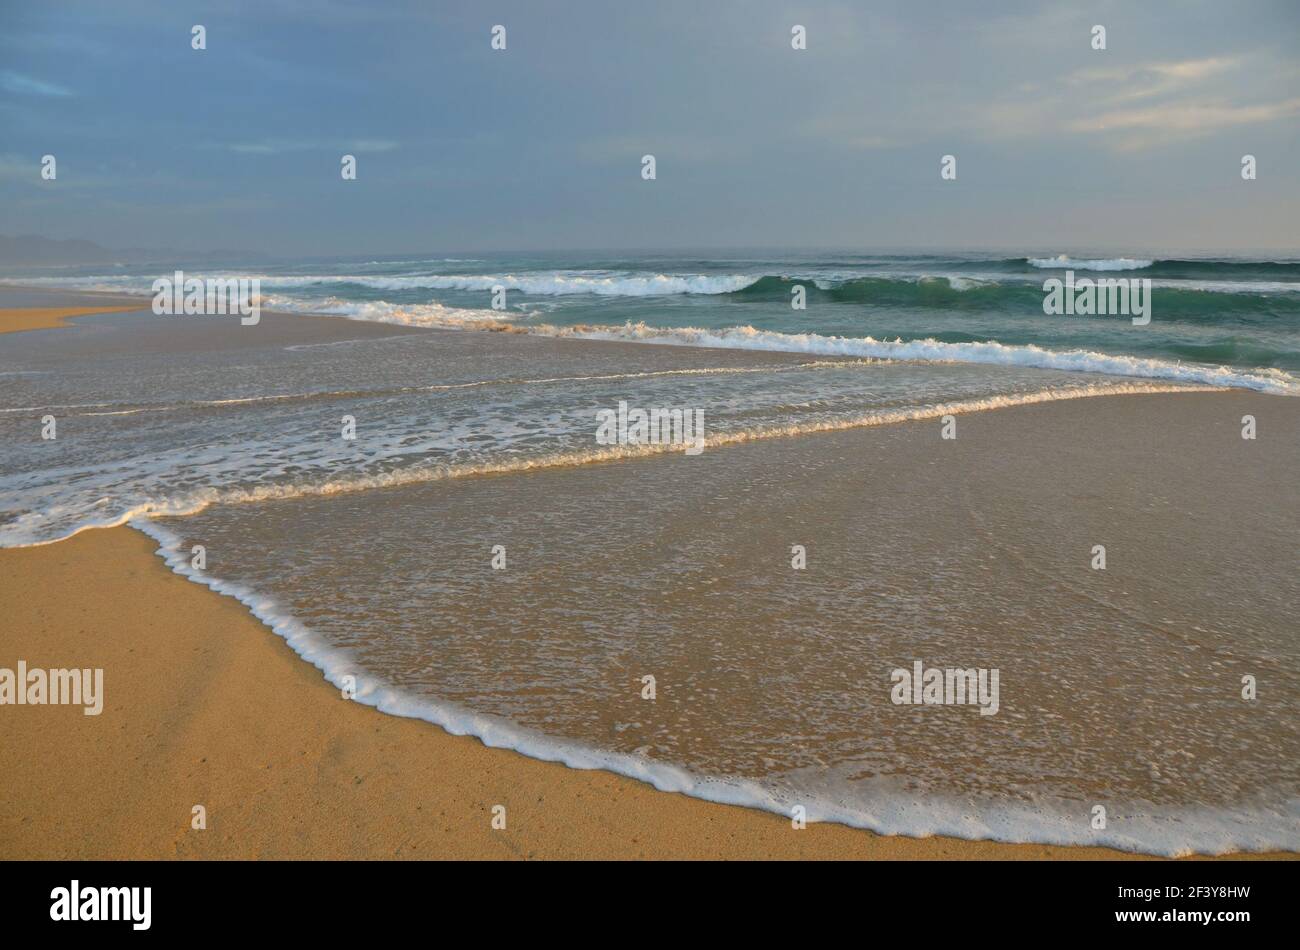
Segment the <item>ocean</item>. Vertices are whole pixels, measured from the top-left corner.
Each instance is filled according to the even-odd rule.
[[[884,832],[1113,845],[1158,853],[1300,846],[1295,727],[1275,711],[1248,722],[1198,688],[1136,714],[1106,692],[1079,687],[1111,630],[1169,628],[1116,662],[1135,671],[1175,667],[1191,653],[1219,665],[1225,637],[1266,665],[1294,653],[1294,495],[1252,540],[1275,558],[1249,580],[1253,602],[1205,600],[1210,566],[1181,579],[1129,576],[1136,606],[1087,597],[1043,538],[970,504],[975,530],[1014,548],[1016,569],[953,573],[948,559],[980,560],[971,530],[953,534],[950,513],[908,499],[897,486],[934,481],[932,498],[960,491],[954,482],[873,456],[849,498],[843,471],[820,458],[854,431],[1017,406],[1128,394],[1226,389],[1287,398],[1300,395],[1300,260],[1123,256],[714,252],[708,255],[515,254],[142,265],[5,274],[3,284],[148,294],[156,276],[258,277],[264,311],[334,315],[394,329],[273,343],[262,325],[211,336],[201,328],[232,317],[125,315],[82,320],[82,333],[23,334],[0,345],[0,546],[47,544],[88,527],[129,523],[155,538],[172,568],[240,599],[338,686],[356,676],[358,700],[579,768],[606,768],[702,797],[862,825]],[[859,686],[922,653],[926,662],[1033,669],[1038,705],[1009,703],[989,729],[975,710],[958,725],[894,718],[864,698]],[[703,411],[703,453],[686,461],[680,445],[603,444],[596,439],[598,413],[621,404]],[[1079,277],[1150,279],[1150,318],[1045,315],[1044,280]],[[1177,766],[1115,735],[1149,736],[1166,717],[1182,720]],[[1108,836],[1088,827],[1088,809],[1103,794],[1144,816]],[[790,573],[791,544],[803,540],[837,571]],[[1109,751],[1090,756],[1069,723],[1106,735]],[[1018,616],[1016,627],[989,634],[990,602]],[[641,675],[655,675],[662,698],[643,706]],[[1272,688],[1300,697],[1285,662]],[[1277,745],[1256,748],[1249,736],[1263,721]],[[863,554],[884,536],[893,544],[886,562]],[[1065,533],[1087,516],[1066,509],[1056,514]],[[37,437],[45,416],[57,419],[58,439]],[[920,747],[964,750],[948,757],[917,755]],[[191,566],[194,544],[205,546],[204,569]],[[835,492],[813,496],[820,476]]]
[[[1295,322],[1300,313],[1300,260],[1176,259],[1050,255],[1039,257],[825,254],[766,256],[748,255],[604,257],[548,254],[401,260],[311,261],[269,267],[243,263],[189,267],[187,276],[260,276],[266,306],[427,327],[506,326],[533,333],[860,357],[1031,366],[1295,392],[1300,355]],[[1152,323],[1138,328],[1121,316],[1076,316],[1066,320],[1043,314],[1043,282],[1070,269],[1081,278],[1145,278],[1155,291]],[[173,264],[10,276],[6,281],[73,288],[146,292],[156,276],[170,276]],[[505,288],[505,310],[491,309],[491,289]],[[803,286],[807,309],[792,309],[792,289]]]

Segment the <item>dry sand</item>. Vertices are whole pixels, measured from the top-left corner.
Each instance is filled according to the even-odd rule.
[[[122,306],[14,308],[0,309],[0,334],[33,330],[68,327],[67,320],[74,317],[117,312],[134,311],[140,309],[138,304]]]

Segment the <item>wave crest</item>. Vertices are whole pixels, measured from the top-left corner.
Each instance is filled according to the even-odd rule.
[[[380,302],[354,305],[341,304],[333,312],[355,318],[438,328],[481,329],[595,340],[802,353],[810,355],[884,359],[905,362],[934,362],[1016,366],[1163,380],[1219,387],[1240,388],[1281,395],[1300,395],[1300,380],[1278,369],[1236,370],[1226,366],[1196,365],[1162,359],[1117,355],[1088,350],[1055,351],[1032,344],[1004,344],[996,342],[943,342],[931,338],[910,341],[787,333],[745,325],[718,329],[652,326],[643,322],[618,325],[520,325],[504,321],[501,314],[490,311],[458,311],[438,305],[392,305]]]
[[[1097,259],[1077,259],[1061,254],[1054,258],[1026,258],[1026,262],[1035,268],[1050,269],[1067,269],[1101,271],[1120,271],[1144,269],[1152,266],[1155,262],[1151,260],[1127,258]]]

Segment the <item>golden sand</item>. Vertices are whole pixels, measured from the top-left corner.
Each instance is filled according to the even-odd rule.
[[[1104,849],[889,837],[827,823],[796,831],[780,816],[663,793],[618,775],[573,770],[448,734],[428,723],[392,717],[347,700],[239,604],[170,572],[154,554],[154,542],[129,527],[90,530],[56,544],[0,552],[0,666],[104,668],[104,710],[89,717],[77,706],[4,706],[0,764],[0,857],[9,858],[972,858],[989,859],[1134,857]],[[492,830],[492,808],[506,805],[506,830]],[[206,809],[207,828],[191,828],[195,805]]]
[[[139,303],[126,306],[20,308],[0,309],[0,334],[52,328],[62,328],[68,326],[67,320],[74,317],[98,314],[141,310]]]

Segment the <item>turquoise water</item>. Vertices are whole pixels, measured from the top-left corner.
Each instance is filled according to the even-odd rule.
[[[421,258],[208,263],[185,268],[187,276],[259,276],[266,305],[295,310],[322,310],[362,319],[431,326],[480,326],[502,322],[532,332],[858,356],[1025,365],[1296,392],[1300,363],[1300,259],[1163,259],[1152,256],[1030,252],[1023,255],[867,255],[842,252],[785,254],[737,252],[707,256],[661,255],[614,256],[598,253],[433,256]],[[1127,316],[1056,316],[1043,313],[1044,280],[1064,277],[1067,268],[1080,278],[1151,280],[1151,322],[1136,327]],[[170,275],[175,264],[42,272],[7,278],[72,287],[147,291],[154,276]],[[493,287],[504,287],[504,309],[493,309]],[[792,308],[794,288],[803,287],[805,309]]]

